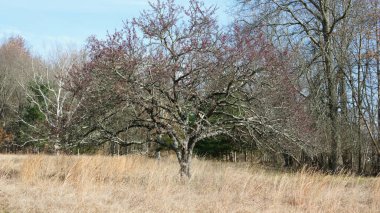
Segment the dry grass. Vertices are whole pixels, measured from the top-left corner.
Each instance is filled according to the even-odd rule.
[[[4,212],[380,212],[380,179],[345,176],[328,176],[305,171],[293,174],[271,172],[241,164],[234,164],[195,160],[193,166],[193,178],[188,181],[181,181],[178,177],[178,166],[174,158],[164,159],[159,162],[139,156],[121,157],[87,156],[22,156],[2,155],[0,159],[0,209]]]

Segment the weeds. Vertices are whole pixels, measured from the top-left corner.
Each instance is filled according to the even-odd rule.
[[[98,156],[47,156],[43,155],[29,156],[20,156],[2,155],[0,159],[0,207],[2,211],[17,212],[378,212],[380,208],[380,178],[354,177],[345,173],[337,176],[325,175],[306,170],[295,173],[268,172],[261,168],[249,165],[214,162],[195,159],[193,165],[193,177],[187,182],[181,181],[178,174],[178,165],[174,158],[161,159],[161,162],[140,156],[120,156],[116,157]]]

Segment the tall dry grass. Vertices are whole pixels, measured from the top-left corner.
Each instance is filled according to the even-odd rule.
[[[353,177],[348,175],[332,176],[304,171],[297,173],[281,173],[269,171],[243,164],[233,164],[198,160],[194,160],[193,167],[193,177],[188,181],[181,180],[178,176],[178,166],[174,158],[163,159],[159,162],[141,156],[117,157],[95,156],[19,156],[5,155],[0,157],[0,209],[5,212],[380,212],[380,178],[373,178]]]

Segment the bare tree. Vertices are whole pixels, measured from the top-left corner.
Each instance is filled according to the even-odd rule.
[[[32,56],[27,48],[25,40],[21,37],[16,36],[7,39],[0,47],[0,118],[1,126],[4,127],[8,126],[11,121],[16,117],[16,113],[25,101],[25,96],[23,95],[21,87],[19,86],[19,82],[26,82],[32,75],[32,69],[39,67],[40,61]]]
[[[334,58],[332,46],[334,33],[337,27],[347,16],[352,7],[351,0],[334,1],[326,0],[305,0],[287,1],[268,0],[264,1],[242,1],[242,5],[254,9],[256,15],[252,22],[253,26],[268,26],[276,30],[277,34],[287,37],[292,44],[297,44],[312,49],[314,53],[311,58],[311,63],[317,64],[322,67],[323,83],[326,87],[326,93],[329,123],[330,144],[329,165],[330,169],[334,170],[343,164],[341,139],[339,133],[338,111],[337,82],[337,74],[334,68]]]
[[[88,44],[90,61],[83,69],[73,71],[74,79],[83,79],[73,84],[73,90],[81,89],[86,91],[86,98],[82,109],[88,116],[97,118],[89,132],[106,133],[127,144],[140,143],[135,141],[126,141],[119,135],[135,128],[144,128],[150,133],[150,140],[175,151],[180,167],[180,175],[190,177],[191,160],[194,148],[197,143],[207,138],[223,135],[233,140],[253,140],[260,143],[259,138],[276,136],[300,147],[301,142],[281,125],[284,121],[275,117],[276,112],[267,105],[269,97],[260,98],[264,90],[274,85],[267,85],[272,74],[287,70],[280,59],[282,55],[260,34],[245,29],[236,24],[227,33],[217,26],[214,7],[206,7],[200,2],[192,0],[188,8],[175,5],[172,0],[151,4],[151,10],[142,12],[141,17],[126,23],[124,29],[116,32],[103,41],[92,38]]]
[[[80,95],[71,92],[65,88],[67,82],[65,81],[68,77],[69,71],[75,67],[79,67],[85,62],[85,54],[82,52],[75,52],[67,50],[59,50],[54,58],[44,66],[46,72],[35,72],[33,77],[29,82],[21,83],[21,85],[24,91],[30,106],[28,107],[34,107],[39,114],[41,114],[40,121],[35,122],[35,120],[26,119],[24,115],[18,116],[22,123],[26,124],[31,129],[30,133],[24,132],[26,139],[20,146],[24,146],[30,143],[41,141],[48,142],[47,146],[53,148],[58,152],[62,147],[67,148],[65,143],[67,142],[66,137],[67,131],[71,126],[75,114],[80,105],[81,101]]]

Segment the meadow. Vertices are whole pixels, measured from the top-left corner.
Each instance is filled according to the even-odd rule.
[[[175,158],[171,157],[163,158],[159,161],[142,156],[59,156],[37,155],[0,155],[0,212],[7,212],[380,212],[380,178],[374,177],[357,177],[350,175],[328,175],[304,170],[297,172],[281,172],[263,168],[257,165],[242,163],[231,163],[194,159],[192,168],[193,174],[192,179],[182,181],[178,174],[178,164]]]

